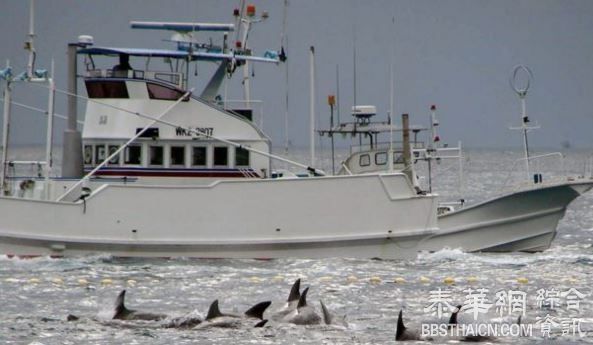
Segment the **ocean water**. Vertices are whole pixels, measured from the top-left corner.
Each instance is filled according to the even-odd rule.
[[[524,307],[523,325],[532,325],[532,333],[527,336],[501,336],[493,341],[500,344],[556,344],[593,343],[593,191],[572,202],[558,228],[558,235],[550,249],[540,253],[469,254],[451,247],[434,253],[423,253],[414,259],[401,261],[359,260],[343,258],[313,260],[301,259],[266,260],[124,259],[107,255],[60,259],[43,258],[17,259],[0,256],[0,344],[388,344],[393,343],[398,312],[403,308],[406,327],[419,330],[422,326],[446,321],[450,313],[445,306],[463,304],[478,306],[478,322],[493,325],[514,324],[521,311],[509,312],[510,303],[502,298],[510,292],[525,299],[515,299],[514,307]],[[168,314],[172,316],[205,315],[211,302],[218,298],[222,312],[242,312],[259,301],[272,300],[271,310],[281,307],[293,281],[301,277],[303,287],[310,287],[308,302],[320,311],[319,300],[323,300],[333,314],[346,316],[348,327],[271,324],[263,328],[252,328],[250,322],[237,329],[187,330],[164,328],[160,322],[120,321],[111,320],[114,299],[122,289],[127,289],[127,308]],[[495,195],[525,175],[519,170],[513,172],[513,161],[521,156],[517,151],[473,150],[465,154],[464,185],[460,194],[455,161],[444,161],[434,167],[434,191],[452,201],[462,196],[469,202],[475,202]],[[585,175],[589,152],[569,151],[565,156],[564,169],[575,175]],[[545,180],[560,175],[563,169],[559,161],[547,160],[532,168],[543,174]],[[432,343],[459,343],[459,337],[436,336]],[[460,316],[461,323],[473,323],[473,313],[465,313]],[[320,165],[327,170],[332,168],[325,153]],[[304,160],[306,155],[302,151],[291,154],[294,159]],[[69,313],[81,318],[77,321],[65,321]],[[445,307],[440,318],[434,313],[439,305]]]

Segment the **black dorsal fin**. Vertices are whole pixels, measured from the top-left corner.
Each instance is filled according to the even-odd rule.
[[[246,311],[245,314],[246,316],[256,318],[263,320],[263,315],[266,309],[271,305],[271,301],[264,301],[266,302],[261,302],[255,305]]]
[[[121,291],[116,299],[114,306],[114,314],[113,319],[119,319],[125,316],[125,315],[128,311],[124,304],[125,302],[125,297],[126,291],[125,289]]]
[[[299,299],[298,306],[297,304],[297,309],[300,308],[307,306],[307,304],[306,297],[309,290],[308,286],[302,293]]]
[[[269,321],[266,319],[263,320],[258,322],[254,327],[256,328],[260,328],[265,326],[265,324]]]
[[[320,303],[323,315],[323,318],[326,325],[331,325],[332,323],[332,316],[328,309],[326,307],[322,300],[320,300]]]
[[[214,300],[216,301],[213,301],[209,308],[208,313],[205,320],[210,320],[215,318],[218,317],[225,316],[220,312],[218,304],[218,300]]]
[[[300,297],[300,285],[301,279],[299,278],[294,282],[289,294],[287,301],[290,302],[294,301],[298,301]]]
[[[396,332],[395,340],[401,340],[405,330],[406,329],[403,322],[403,311],[401,308],[398,316]]]
[[[454,312],[452,312],[449,322],[449,325],[457,325],[458,323],[457,317],[459,312],[460,311],[462,306],[460,305],[459,304]]]

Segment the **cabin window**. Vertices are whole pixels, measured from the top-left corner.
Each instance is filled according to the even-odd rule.
[[[185,147],[183,146],[171,146],[170,149],[170,165],[183,166],[185,166]]]
[[[119,149],[119,146],[117,145],[109,145],[108,149],[109,155],[110,156],[114,153]],[[109,160],[109,164],[113,164],[115,165],[119,164],[119,154]]]
[[[107,81],[87,80],[85,82],[88,95],[89,98],[129,98],[129,96],[126,84],[124,81]]]
[[[96,164],[100,164],[105,160],[106,156],[106,149],[104,145],[97,145],[95,148],[95,160]]]
[[[370,164],[370,158],[369,154],[364,154],[359,157],[359,165],[362,167],[371,165]]]
[[[394,163],[397,164],[403,164],[404,162],[403,154],[399,153],[394,153]]]
[[[235,153],[235,166],[249,166],[250,164],[250,152],[247,150],[243,148],[236,148]]]
[[[385,165],[387,162],[387,157],[388,157],[386,152],[380,152],[375,154],[375,164],[378,165]]]
[[[141,164],[142,152],[142,147],[139,145],[131,145],[127,147],[126,147],[124,151],[124,163],[127,164],[133,165],[137,165]]]
[[[228,148],[226,147],[214,147],[214,165],[217,166],[228,166]]]
[[[91,145],[84,145],[84,164],[86,165],[90,165],[94,162],[92,160],[93,158],[93,146]]]
[[[207,164],[207,147],[193,147],[192,154],[192,165],[197,166],[206,166]]]
[[[149,149],[149,165],[163,165],[163,147],[161,146],[150,146]]]
[[[147,83],[147,89],[150,100],[151,99],[176,101],[185,94],[178,90],[170,88],[160,85],[151,83]],[[183,100],[186,101],[187,99]]]

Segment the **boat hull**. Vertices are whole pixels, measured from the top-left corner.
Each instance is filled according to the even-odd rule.
[[[52,202],[18,198],[0,198],[0,254],[23,256],[73,256],[103,253],[125,257],[272,258],[299,257],[310,258],[339,257],[400,259],[415,257],[419,251],[435,251],[445,248],[460,248],[469,252],[541,251],[549,247],[556,234],[556,227],[570,202],[593,186],[593,182],[567,183],[522,191],[495,198],[439,217],[437,224],[435,196],[416,196],[405,175],[389,174],[270,180],[249,179],[220,181],[207,186],[175,187],[121,185],[105,184],[96,189],[85,202]]]
[[[444,247],[459,248],[471,252],[510,252],[514,251],[535,252],[547,249],[555,237],[558,223],[565,213],[567,206],[577,197],[593,187],[593,181],[572,182],[520,191],[492,199],[439,217],[440,233],[429,237],[424,245],[429,250],[438,250]]]
[[[118,256],[162,257],[179,256],[212,258],[359,257],[401,258],[414,256],[422,239],[436,231],[436,200],[434,196],[416,195],[404,174],[387,174],[270,180],[250,179],[219,181],[207,186],[143,186],[106,184],[94,189],[93,193],[83,202],[53,202],[14,198],[0,198],[0,253],[25,256],[38,255],[65,256],[105,252]]]

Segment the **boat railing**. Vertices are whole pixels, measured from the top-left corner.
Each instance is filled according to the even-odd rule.
[[[13,160],[6,162],[6,171],[4,191],[5,195],[20,197],[33,197],[33,191],[35,188],[35,180],[41,179],[43,178],[45,166],[47,165],[46,161],[25,161]]]
[[[350,146],[350,154],[365,152],[374,151],[386,151],[391,148],[395,151],[401,152],[403,149],[403,142],[399,141],[393,141],[392,145],[388,142],[383,142],[375,143],[371,146],[370,144],[354,145]],[[419,149],[424,149],[425,147],[424,142],[412,142],[410,143],[412,150]]]
[[[183,81],[183,77],[181,73],[158,71],[130,70],[99,69],[87,70],[86,77],[93,78],[124,78],[128,79],[151,80],[168,83],[180,88],[182,88]]]
[[[565,181],[569,178],[567,174],[565,166],[564,155],[560,152],[551,152],[553,153],[548,153],[515,160],[509,170],[503,190],[508,191],[519,190],[528,187],[541,186],[541,187],[550,185]],[[541,161],[557,158],[559,170],[551,171],[549,170],[544,173],[540,165]],[[523,165],[527,159],[529,162],[529,171],[523,171],[523,173],[527,174],[527,178],[523,177],[520,182],[517,183],[513,177],[518,174],[521,169],[521,162]]]
[[[585,172],[585,176],[589,175],[589,178],[593,179],[593,154],[589,156],[587,163],[587,167],[588,171]]]
[[[7,178],[14,178],[19,179],[23,177],[28,177],[26,178],[35,177],[43,177],[43,172],[44,166],[47,164],[46,161],[7,161],[6,163],[8,170]]]
[[[259,178],[259,175],[252,170],[253,169],[245,168],[238,168],[239,172],[246,178]]]

